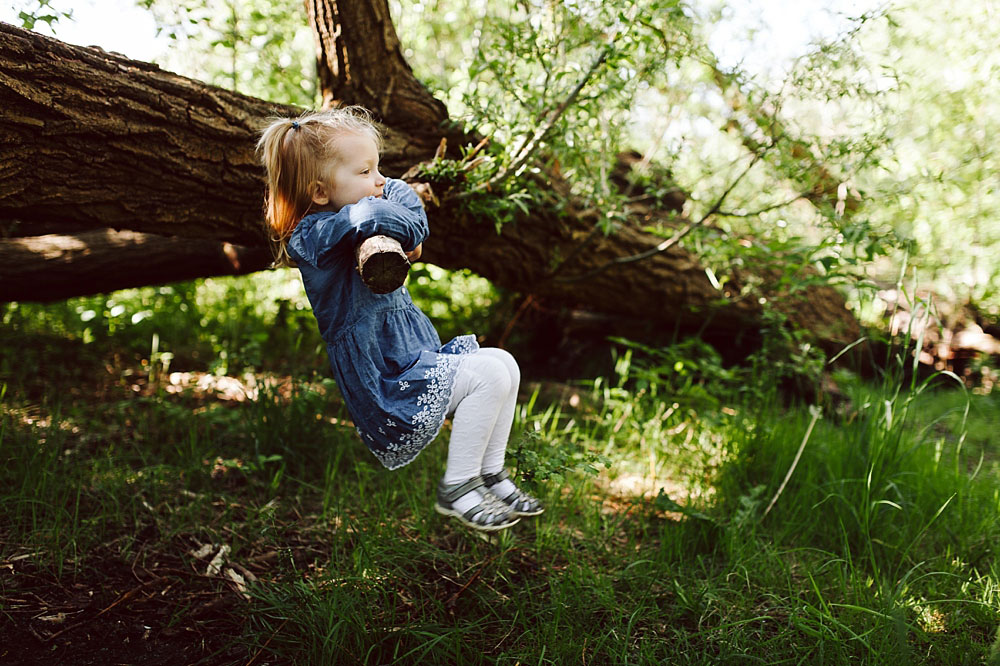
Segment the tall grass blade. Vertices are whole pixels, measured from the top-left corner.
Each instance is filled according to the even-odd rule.
[[[766,517],[783,492],[788,482],[792,476],[797,466],[815,425],[821,417],[822,411],[816,406],[812,405],[809,409],[811,416],[811,420],[802,441],[790,466],[781,484],[762,515],[762,519]]]

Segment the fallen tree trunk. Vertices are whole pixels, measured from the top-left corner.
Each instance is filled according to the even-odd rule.
[[[250,248],[212,241],[202,241],[125,231],[102,230],[69,235],[51,234],[21,238],[0,239],[0,301],[18,300],[22,294],[31,294],[31,301],[50,301],[131,287],[161,284],[199,277],[246,274],[267,268],[272,262],[271,252],[265,247]]]
[[[300,111],[216,88],[96,49],[73,46],[0,23],[0,236],[10,237],[118,229],[264,248],[267,242],[262,230],[263,175],[254,155],[255,134],[271,114],[295,114]],[[615,264],[618,259],[643,253],[662,240],[627,224],[608,237],[593,233],[601,213],[576,206],[565,183],[549,177],[544,184],[556,205],[537,207],[496,233],[493,221],[475,218],[444,190],[440,207],[429,207],[432,235],[424,247],[424,259],[448,268],[470,268],[504,288],[546,299],[549,303],[576,306],[642,320],[666,330],[700,327],[709,316],[713,326],[732,336],[759,327],[760,305],[715,288],[696,257],[677,245],[636,263]],[[407,102],[407,119],[387,127],[383,163],[386,174],[399,176],[414,164],[430,159],[441,137],[449,138],[453,149],[468,137],[457,130],[440,130],[441,106],[425,99]],[[803,301],[784,305],[791,319],[833,348],[855,338],[857,326],[836,291],[824,287],[808,293]],[[37,271],[35,281],[13,281],[2,298],[28,300],[132,286],[144,280],[127,269],[110,272],[123,280],[95,282],[70,261],[58,269]],[[367,103],[376,108],[390,108],[394,89],[402,89],[406,69],[393,69],[395,84]],[[398,43],[382,34],[371,46],[392,49]],[[11,259],[12,244],[0,244],[0,264]],[[331,97],[354,102],[345,92]]]
[[[0,103],[3,132],[0,141],[0,221],[21,221],[5,234],[34,235],[36,228],[60,220],[65,232],[113,228],[260,245],[264,240],[259,224],[262,190],[258,166],[248,141],[261,117],[286,109],[160,71],[156,66],[140,63],[94,49],[75,47],[0,23]]]
[[[297,115],[302,109],[268,102],[211,86],[97,49],[74,46],[0,22],[0,218],[0,236],[113,228],[253,245],[266,244],[262,221],[263,175],[254,151],[255,136],[270,115]],[[384,158],[387,168],[398,174],[428,155],[428,149],[389,128]]]

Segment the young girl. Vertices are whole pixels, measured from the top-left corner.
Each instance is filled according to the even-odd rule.
[[[445,473],[438,486],[436,510],[478,530],[492,531],[511,527],[522,516],[538,515],[544,511],[538,500],[519,491],[503,468],[519,383],[519,369],[511,354],[499,349],[480,348],[473,335],[460,336],[443,345],[428,318],[414,305],[405,287],[380,296],[367,289],[355,267],[355,249],[363,240],[377,234],[397,239],[411,260],[418,259],[429,228],[420,199],[404,181],[384,178],[378,171],[381,136],[367,111],[359,107],[347,107],[273,121],[264,131],[257,146],[267,172],[266,220],[279,251],[279,262],[297,264],[326,346],[333,373],[363,442],[389,470],[409,464],[435,438],[447,416],[454,415]]]

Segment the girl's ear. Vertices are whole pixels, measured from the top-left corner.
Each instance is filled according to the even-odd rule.
[[[319,181],[313,181],[309,186],[309,191],[310,197],[313,203],[320,206],[328,205],[330,202],[331,193],[326,185]]]

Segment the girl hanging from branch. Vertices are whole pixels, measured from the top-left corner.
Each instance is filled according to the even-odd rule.
[[[297,265],[327,349],[331,367],[361,439],[385,467],[396,470],[412,461],[437,435],[447,415],[453,416],[446,468],[437,490],[436,510],[478,530],[493,531],[510,527],[522,517],[538,515],[544,510],[538,500],[518,490],[503,468],[521,374],[515,360],[506,350],[479,347],[474,335],[460,336],[443,345],[428,318],[414,305],[405,286],[385,294],[372,293],[354,267],[355,250],[362,241],[380,234],[397,240],[410,260],[418,258],[428,231],[427,218],[419,197],[404,181],[384,178],[378,171],[381,136],[369,113],[360,107],[347,107],[274,120],[263,132],[257,146],[267,173],[266,219],[281,261]]]

